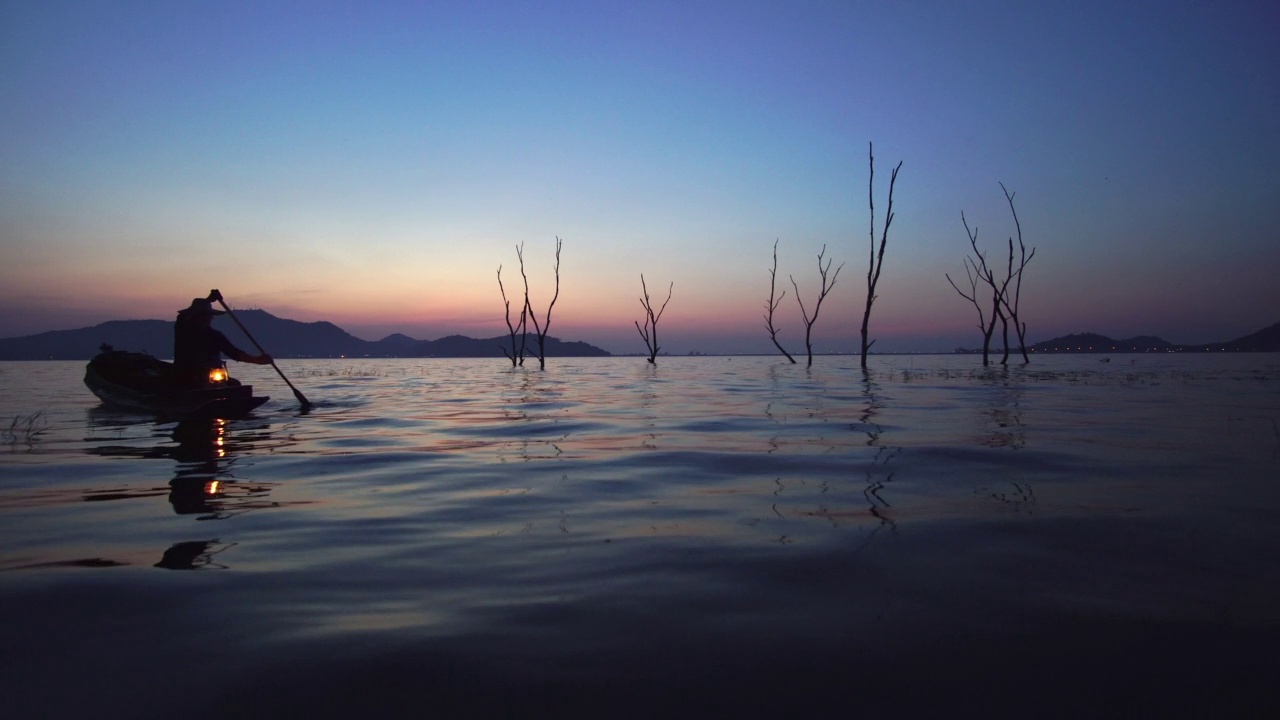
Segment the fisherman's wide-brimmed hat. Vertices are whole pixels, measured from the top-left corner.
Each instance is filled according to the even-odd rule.
[[[179,314],[200,315],[214,316],[224,314],[224,312],[213,308],[212,303],[208,298],[194,298],[189,307],[179,310]]]

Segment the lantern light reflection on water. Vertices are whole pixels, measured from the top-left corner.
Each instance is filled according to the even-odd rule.
[[[229,421],[223,419],[214,419],[214,450],[217,457],[222,458],[226,456],[226,429]]]

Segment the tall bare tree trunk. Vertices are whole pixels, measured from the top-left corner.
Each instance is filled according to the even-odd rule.
[[[874,340],[869,341],[869,320],[874,302],[877,297],[876,289],[880,276],[889,228],[894,217],[892,208],[894,184],[902,164],[901,160],[893,170],[891,175],[885,221],[880,240],[878,254],[876,250],[876,232],[874,216],[874,159],[872,146],[869,142],[869,156],[870,174],[868,195],[870,210],[870,234],[871,240],[869,266],[867,277],[867,293],[865,307],[860,331],[861,339],[861,366],[864,370],[867,366],[867,355]]]
[[[528,285],[526,276],[526,309],[534,324],[536,337],[538,345],[538,355],[540,369],[545,369],[545,341],[551,320],[551,314],[555,303],[558,298],[560,281],[559,269],[560,265],[560,253],[562,245],[561,240],[557,235],[556,239],[555,262],[554,268],[555,274],[555,292],[546,312],[545,322],[540,324],[536,313],[530,303],[527,290]],[[521,266],[523,275],[523,259],[521,255]]]
[[[1034,256],[1035,248],[1028,253],[1022,237],[1020,223],[1013,201],[1014,194],[1009,192],[1001,182],[1000,184],[1012,212],[1016,228],[1019,252],[1019,263],[1016,272],[1012,269],[1014,255],[1012,243],[1013,239],[1009,240],[1009,267],[1010,277],[1016,277],[1011,300],[1006,294],[1005,301],[1005,309],[1018,337],[1019,349],[1025,364],[1030,362],[1026,347],[1026,323],[1020,320],[1019,305],[1022,278],[1026,267]]]

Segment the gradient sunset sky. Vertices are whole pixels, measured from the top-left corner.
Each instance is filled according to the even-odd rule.
[[[1273,2],[539,2],[0,2],[0,338],[81,327],[112,319],[166,318],[216,286],[235,308],[257,307],[297,321],[328,320],[368,340],[398,331],[423,340],[458,333],[484,338],[505,333],[496,269],[512,291],[520,284],[515,246],[523,242],[534,307],[544,313],[552,291],[555,238],[562,237],[561,286],[550,334],[639,353],[640,273],[654,295],[675,289],[659,328],[666,351],[742,352],[771,349],[761,320],[774,241],[778,239],[781,340],[802,353],[803,329],[789,275],[810,305],[818,289],[817,252],[846,264],[816,326],[818,351],[855,348],[870,247],[867,149],[875,143],[877,227],[882,223],[890,170],[903,161],[872,333],[879,351],[926,351],[979,346],[975,310],[948,285],[969,250],[962,210],[992,258],[1002,261],[1014,225],[998,182],[1013,190],[1026,242],[1038,249],[1024,281],[1023,312],[1032,342],[1081,331],[1192,342],[1232,339],[1280,320],[1280,3]]]

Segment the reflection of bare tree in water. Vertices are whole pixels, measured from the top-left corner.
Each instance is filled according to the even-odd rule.
[[[555,434],[558,428],[549,427],[560,425],[560,414],[550,409],[554,407],[562,392],[562,383],[548,379],[544,373],[532,373],[521,369],[511,371],[511,384],[501,404],[502,419],[505,423],[530,426],[499,434],[515,435],[515,439],[498,443],[494,446],[498,462],[508,463],[508,450],[514,450],[515,459],[525,462],[538,458],[555,457],[563,454],[564,450],[557,444],[567,439],[568,433]],[[549,448],[550,453],[542,452],[542,448]]]
[[[865,482],[863,494],[867,501],[869,514],[878,519],[881,523],[864,542],[864,546],[876,532],[887,525],[896,532],[896,523],[886,512],[890,507],[890,503],[881,495],[881,491],[892,481],[896,472],[889,467],[891,461],[902,448],[881,445],[884,429],[876,420],[885,406],[879,394],[880,388],[873,380],[873,373],[870,369],[862,368],[863,392],[866,404],[859,420],[867,437],[867,446],[878,448],[865,472]]]
[[[982,376],[988,381],[991,391],[988,402],[980,409],[985,423],[991,430],[981,443],[989,447],[1005,447],[1017,450],[1026,445],[1026,437],[1022,417],[1021,400],[1025,390],[1018,378],[1011,378],[1009,367],[1002,367]]]
[[[866,400],[866,404],[859,420],[863,426],[863,431],[868,435],[867,446],[877,446],[884,429],[876,421],[876,417],[884,406],[878,396],[879,386],[872,381],[872,374],[870,370],[862,369],[863,381],[863,394]]]
[[[839,453],[842,468],[845,462],[853,463],[861,482],[847,483],[835,476],[799,477],[777,477],[772,480],[770,514],[782,522],[803,518],[823,520],[834,529],[847,528],[858,532],[854,552],[859,552],[887,527],[890,533],[896,532],[896,520],[889,511],[891,506],[888,490],[897,472],[893,462],[902,447],[882,445],[885,428],[879,421],[886,401],[872,371],[864,371],[860,393],[864,404],[855,409],[847,405],[853,398],[851,393],[831,394],[831,384],[815,379],[811,370],[806,370],[808,382],[796,383],[793,374],[779,372],[787,365],[776,365],[769,370],[775,396],[764,405],[764,415],[779,426],[780,433],[770,438],[766,452],[773,453],[795,443],[805,447],[829,445],[828,452]],[[787,429],[789,414],[802,413],[801,425]],[[776,542],[785,544],[793,541],[791,534],[774,535]],[[831,403],[839,403],[840,410],[828,410]],[[766,518],[756,518],[751,524],[766,522]],[[850,420],[849,409],[854,410],[856,420]],[[830,427],[831,437],[820,430]],[[862,501],[858,500],[855,491],[861,491]],[[859,442],[857,434],[865,435],[865,440]],[[868,526],[867,516],[876,521]]]
[[[864,496],[869,502],[871,514],[880,517],[877,511],[882,508],[888,509],[891,505],[879,494],[893,478],[896,472],[888,469],[889,462],[899,452],[900,448],[890,448],[880,447],[866,471],[866,485],[863,491]]]
[[[510,398],[501,404],[502,421],[509,423],[531,423],[535,420],[530,415],[527,408],[538,399],[536,381],[530,373],[514,370],[511,376],[513,382],[518,380],[518,387],[513,387]],[[502,463],[508,462],[507,452],[508,448],[514,448],[516,458],[527,463],[531,458],[528,437],[522,435],[518,440],[498,444],[496,451],[498,461]]]
[[[764,414],[774,424],[781,425],[785,423],[785,412],[780,415],[775,413],[774,406],[780,399],[785,401],[786,393],[783,388],[783,377],[780,373],[778,365],[774,364],[769,366],[768,370],[771,392],[779,400],[770,400],[765,407]],[[769,447],[768,453],[773,453],[781,447],[782,442],[778,434],[774,434],[768,441]]]
[[[1019,450],[1026,446],[1027,441],[1021,401],[1025,390],[1020,372],[1003,366],[981,375],[989,390],[988,401],[979,409],[988,431],[981,443],[987,447]],[[1029,483],[1014,481],[990,486],[981,486],[974,489],[975,494],[987,497],[1019,512],[1031,513],[1037,497]]]
[[[984,486],[975,488],[974,494],[988,497],[1020,513],[1032,514],[1033,508],[1037,501],[1035,494],[1030,484],[1018,482],[1011,482],[1006,486],[993,488]]]
[[[656,441],[661,434],[656,431],[657,417],[654,407],[655,402],[658,398],[657,385],[660,381],[658,368],[655,363],[646,365],[641,371],[643,378],[640,382],[640,409],[643,413],[644,426],[651,429],[645,434],[641,444],[645,449],[657,449]]]

